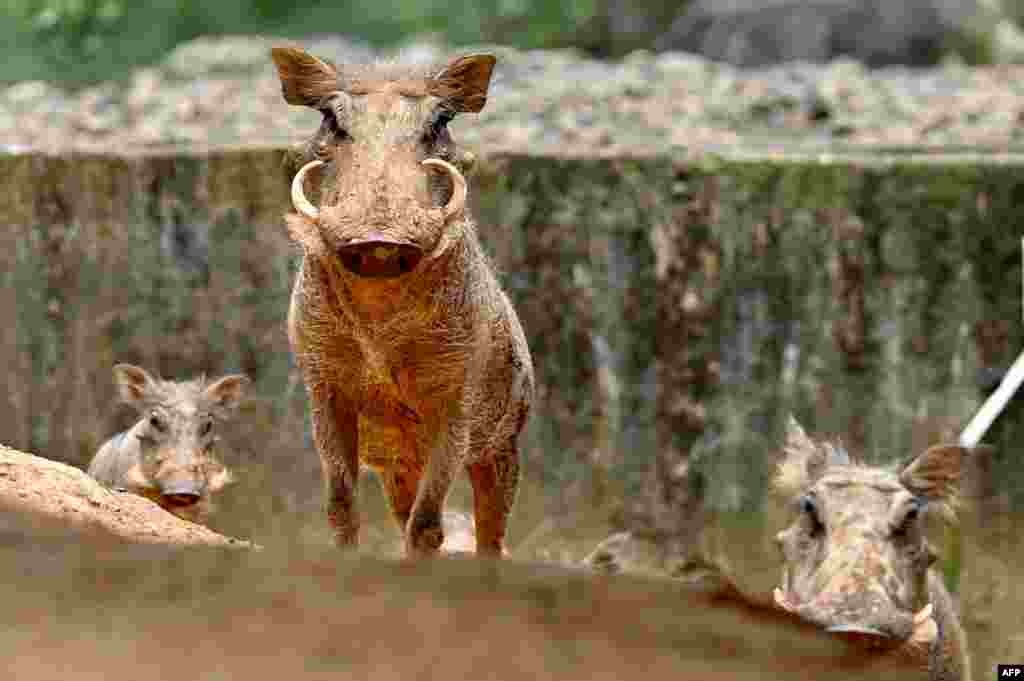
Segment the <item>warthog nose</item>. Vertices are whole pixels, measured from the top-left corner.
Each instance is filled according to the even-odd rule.
[[[873,627],[860,625],[836,625],[825,628],[827,632],[840,635],[840,637],[855,643],[875,648],[884,648],[894,644],[897,642],[895,638],[884,632]]]
[[[826,628],[829,633],[843,633],[858,634],[866,636],[873,636],[885,638],[889,638],[889,636],[883,632],[872,627],[855,625],[837,625]]]
[[[423,251],[416,246],[385,240],[374,239],[350,243],[338,249],[338,254],[345,268],[358,276],[376,278],[388,278],[400,276],[412,271],[423,257]]]
[[[196,504],[200,499],[200,495],[192,493],[176,493],[172,494],[165,494],[161,497],[169,504],[176,507],[187,507]]]
[[[173,506],[180,507],[185,507],[194,505],[200,500],[201,496],[196,485],[189,483],[180,483],[166,487],[162,490],[161,497],[165,502]]]

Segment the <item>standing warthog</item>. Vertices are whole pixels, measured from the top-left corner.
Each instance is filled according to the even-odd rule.
[[[463,174],[472,157],[457,152],[446,125],[456,114],[483,109],[495,60],[491,55],[464,56],[441,68],[415,69],[383,65],[336,67],[293,47],[272,50],[286,102],[320,110],[324,121],[307,146],[291,191],[296,214],[286,216],[290,237],[303,248],[304,257],[293,288],[288,323],[290,346],[302,371],[310,401],[315,444],[322,460],[328,519],[340,547],[357,543],[359,525],[355,494],[361,463],[377,470],[403,533],[407,555],[433,555],[443,542],[442,507],[454,476],[465,466],[473,488],[477,554],[500,556],[520,474],[516,441],[525,423],[533,393],[533,370],[525,337],[510,301],[500,287],[466,209],[467,187]],[[320,178],[318,208],[305,196],[304,180],[312,170]]]
[[[776,537],[785,560],[782,588],[774,592],[777,604],[827,629],[883,652],[912,657],[931,680],[966,680],[970,676],[965,637],[942,577],[931,567],[937,557],[924,536],[923,513],[934,510],[951,520],[959,492],[962,459],[969,451],[956,445],[932,446],[898,471],[857,464],[841,447],[812,441],[794,419],[789,420],[784,456],[773,484],[777,492],[796,501],[797,519]]]
[[[136,407],[142,417],[131,428],[114,436],[102,445],[89,466],[88,473],[102,484],[147,497],[174,515],[195,522],[204,521],[211,509],[210,495],[218,491],[231,481],[230,472],[212,456],[216,442],[215,423],[230,417],[238,405],[250,379],[242,375],[225,376],[211,383],[201,379],[184,382],[156,380],[140,367],[120,363],[113,368],[121,400]]]

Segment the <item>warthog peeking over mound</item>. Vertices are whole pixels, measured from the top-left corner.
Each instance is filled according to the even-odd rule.
[[[212,507],[209,497],[231,481],[228,470],[212,456],[216,441],[215,424],[230,417],[238,405],[249,379],[242,375],[229,375],[212,382],[201,379],[184,382],[156,380],[140,367],[119,363],[113,369],[121,400],[136,407],[142,418],[129,429],[114,436],[102,445],[89,466],[88,474],[104,485],[129,491],[149,498],[174,515],[193,522],[205,520]]]
[[[288,324],[290,345],[303,374],[310,400],[314,440],[322,462],[326,492],[327,515],[339,547],[355,545],[359,527],[355,491],[361,464],[377,469],[410,555],[433,555],[443,541],[441,508],[455,474],[465,467],[473,487],[477,554],[501,556],[508,515],[514,502],[519,472],[517,438],[525,423],[533,393],[533,370],[525,337],[509,299],[501,289],[466,209],[467,187],[463,172],[472,157],[457,152],[446,125],[458,113],[480,111],[484,105],[495,58],[489,55],[465,56],[442,68],[412,69],[384,65],[336,67],[299,49],[283,47],[272,50],[286,102],[320,110],[324,121],[304,150],[303,165],[293,180],[292,197],[297,214],[287,216],[289,234],[305,253],[292,293]],[[317,207],[305,196],[304,181],[312,170],[321,179]]]
[[[924,536],[923,519],[925,511],[936,510],[951,520],[959,491],[962,461],[969,451],[953,444],[931,447],[897,471],[857,464],[841,447],[812,441],[794,419],[788,423],[785,452],[774,481],[775,490],[795,502],[797,517],[791,526],[776,536],[785,560],[782,588],[775,591],[776,603],[829,630],[876,648],[913,656],[932,680],[964,680],[969,678],[966,639],[941,576],[931,567],[937,557]]]

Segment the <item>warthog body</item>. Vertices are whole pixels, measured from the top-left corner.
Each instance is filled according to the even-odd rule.
[[[211,496],[231,480],[226,468],[212,456],[216,441],[216,423],[230,417],[237,406],[249,379],[241,375],[229,375],[212,382],[201,379],[184,382],[156,380],[142,369],[131,365],[119,364],[114,367],[115,380],[122,400],[136,407],[142,417],[131,428],[114,436],[102,445],[89,466],[88,473],[102,484],[149,498],[174,515],[197,523],[206,519],[212,507]]]
[[[854,463],[841,447],[812,441],[792,418],[788,426],[785,454],[774,482],[776,491],[795,501],[797,516],[793,524],[776,537],[785,560],[782,588],[776,590],[776,603],[831,631],[858,641],[883,654],[896,654],[912,658],[931,681],[970,679],[965,636],[942,577],[931,567],[936,557],[924,536],[923,520],[925,511],[938,511],[952,520],[965,449],[954,445],[931,447],[897,471]]]
[[[320,110],[324,122],[304,151],[304,164],[293,182],[293,201],[298,213],[287,217],[290,236],[305,252],[293,289],[288,322],[290,345],[303,374],[310,402],[314,440],[322,462],[328,518],[339,546],[355,545],[359,528],[355,491],[361,464],[377,469],[410,555],[433,555],[443,542],[442,506],[455,474],[465,467],[473,487],[477,554],[501,556],[508,515],[514,502],[519,472],[517,438],[525,423],[533,392],[532,364],[523,331],[509,299],[501,289],[466,209],[466,183],[462,173],[472,157],[457,152],[445,124],[458,113],[479,111],[484,104],[495,58],[487,55],[464,56],[443,68],[412,70],[379,65],[337,68],[296,48],[275,48],[272,53],[287,102]],[[303,181],[312,169],[320,179],[318,208],[306,198]]]

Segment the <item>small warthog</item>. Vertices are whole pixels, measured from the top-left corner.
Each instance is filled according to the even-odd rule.
[[[205,520],[212,507],[209,497],[231,481],[230,472],[212,456],[217,439],[214,424],[232,416],[250,380],[243,375],[229,375],[212,382],[201,379],[184,382],[156,380],[140,367],[119,363],[113,369],[121,400],[136,407],[142,417],[131,428],[114,436],[102,445],[89,466],[88,473],[102,484],[149,498],[174,515],[195,522]]]
[[[879,650],[880,654],[897,654],[913,657],[930,680],[964,680],[970,677],[965,636],[942,577],[931,567],[937,557],[924,536],[924,511],[936,511],[951,519],[958,496],[962,462],[969,450],[953,445],[932,446],[898,471],[858,464],[840,446],[812,441],[794,419],[788,422],[785,450],[774,481],[775,490],[796,503],[797,519],[776,537],[785,561],[782,587],[774,592],[777,604],[829,630]]]
[[[454,476],[465,467],[474,490],[476,553],[500,557],[519,478],[517,439],[527,418],[533,391],[533,370],[525,337],[510,301],[500,287],[466,209],[467,185],[463,174],[472,157],[457,151],[446,125],[456,114],[482,110],[496,58],[489,55],[464,56],[441,68],[397,68],[388,65],[335,67],[297,48],[283,47],[272,50],[286,102],[320,110],[324,121],[307,146],[291,189],[296,214],[287,216],[289,234],[305,253],[293,290],[288,321],[289,343],[303,373],[310,402],[315,444],[322,460],[328,519],[339,547],[357,543],[359,525],[355,494],[361,463],[377,470],[403,532],[407,555],[433,555],[443,542],[442,507]],[[305,195],[304,180],[312,170],[319,177],[318,208]]]

